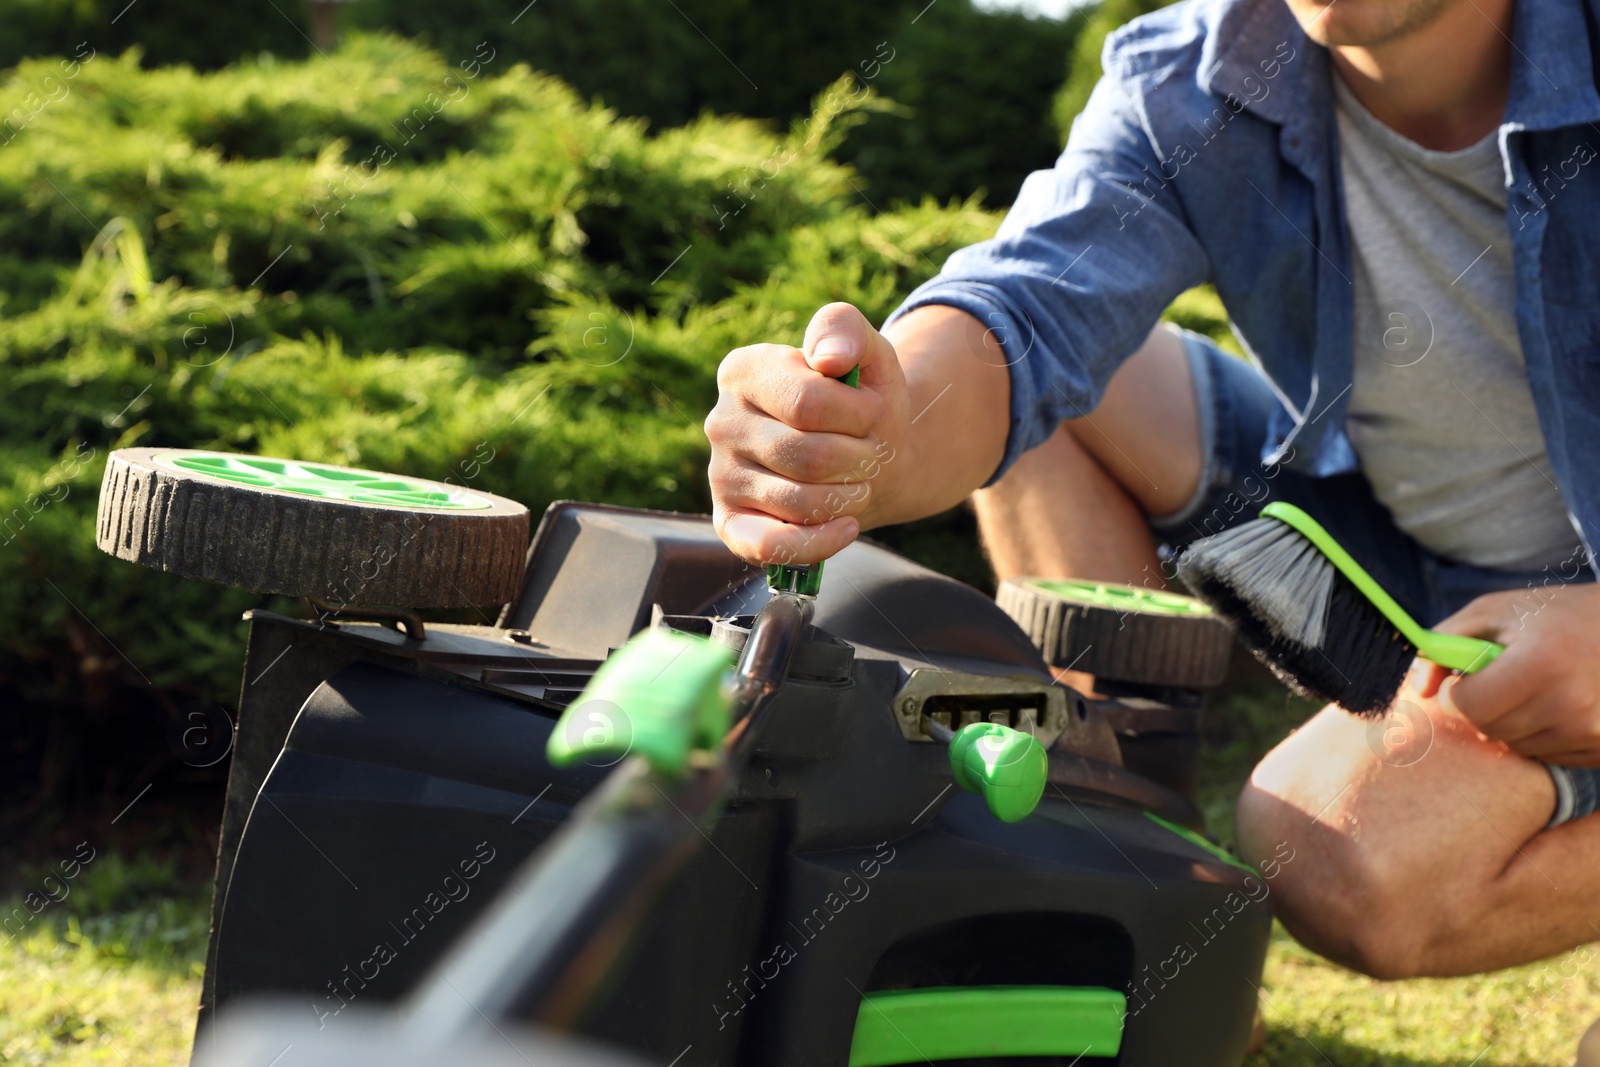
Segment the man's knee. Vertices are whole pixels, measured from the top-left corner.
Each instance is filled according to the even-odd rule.
[[[1297,941],[1350,969],[1382,980],[1414,976],[1421,971],[1432,922],[1440,916],[1426,914],[1426,904],[1414,893],[1401,857],[1383,855],[1356,836],[1334,830],[1296,804],[1291,803],[1253,776],[1241,795],[1236,814],[1236,830],[1242,857],[1260,870],[1275,859],[1277,876],[1271,882],[1275,913]]]
[[[1273,884],[1279,914],[1288,930],[1309,947],[1356,970],[1381,978],[1465,973],[1515,952],[1478,950],[1486,923],[1503,929],[1507,869],[1524,860],[1522,849],[1543,827],[1551,809],[1553,788],[1543,767],[1483,738],[1465,719],[1432,701],[1400,702],[1389,718],[1370,721],[1327,707],[1274,749],[1256,768],[1240,800],[1237,825],[1241,852],[1251,859],[1270,854],[1283,841],[1297,856]],[[1393,747],[1393,716],[1403,714],[1409,742]]]
[[[1452,851],[1464,845],[1460,802],[1445,783],[1459,775],[1470,781],[1472,753],[1436,713],[1425,721],[1431,731],[1437,721],[1439,734],[1416,762],[1401,764],[1373,747],[1373,723],[1329,706],[1271,751],[1254,770],[1238,804],[1238,839],[1247,858],[1270,853],[1286,841],[1297,857],[1274,884],[1277,911],[1286,928],[1308,947],[1352,969],[1382,979],[1409,977],[1427,971],[1435,945],[1464,925],[1461,909],[1471,904],[1471,872],[1459,867],[1453,886],[1442,884]]]

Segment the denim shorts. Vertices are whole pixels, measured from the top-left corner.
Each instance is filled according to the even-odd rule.
[[[1260,459],[1269,415],[1280,402],[1266,380],[1250,363],[1224,352],[1203,335],[1183,332],[1198,404],[1203,453],[1202,477],[1193,497],[1177,512],[1150,520],[1151,529],[1173,549],[1256,517],[1264,504],[1277,499],[1291,503],[1311,514],[1400,605],[1423,625],[1432,626],[1480,595],[1507,590],[1542,590],[1550,585],[1594,581],[1595,575],[1583,559],[1537,572],[1497,571],[1448,560],[1431,553],[1400,530],[1360,472],[1319,478]],[[1588,814],[1600,804],[1600,770],[1549,766],[1559,795],[1555,823]]]

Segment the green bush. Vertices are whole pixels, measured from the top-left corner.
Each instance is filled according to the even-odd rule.
[[[306,0],[273,0],[269,3],[219,4],[206,0],[27,0],[8,0],[0,26],[0,68],[9,68],[25,58],[73,53],[82,41],[113,55],[137,46],[155,62],[165,64],[185,63],[205,70],[222,66],[246,55],[265,51],[293,59],[309,54],[309,18]]]
[[[767,119],[781,127],[808,114],[812,97],[847,71],[905,106],[894,117],[882,116],[854,135],[840,156],[859,171],[867,195],[876,201],[965,198],[983,189],[990,204],[1007,204],[1028,171],[1049,164],[1057,149],[1049,112],[1084,16],[1061,21],[976,9],[970,0],[897,0],[873,5],[831,0],[802,4],[723,0],[587,0],[583,3],[511,5],[495,0],[420,5],[412,0],[357,0],[339,7],[345,25],[412,36],[453,62],[493,53],[499,71],[519,62],[562,79],[586,99],[596,97],[625,115],[644,117],[656,128],[681,127],[707,112]],[[114,55],[137,45],[146,67],[181,63],[205,71],[265,52],[290,61],[309,56],[307,0],[203,7],[197,0],[17,0],[0,25],[0,69],[34,54],[71,54],[81,46]],[[226,111],[196,137],[230,155],[271,158],[281,145],[309,135],[319,145],[348,128],[353,139],[377,117],[358,109],[329,113],[286,98],[276,110],[270,89],[257,98],[265,113]],[[454,125],[433,130],[415,148],[430,152],[458,146]]]
[[[864,4],[843,0],[816,0],[805,4],[750,0],[590,0],[580,3],[505,4],[502,0],[460,0],[452,5],[420,4],[407,0],[359,0],[345,9],[350,24],[417,37],[450,59],[468,56],[483,40],[513,59],[560,76],[585,97],[598,97],[624,114],[645,116],[658,126],[682,126],[706,111],[788,120],[807,112],[813,96],[860,60],[872,56],[876,43],[903,31],[926,0]],[[943,5],[971,0],[942,0]]]
[[[1064,21],[1032,17],[1018,12],[980,11],[967,4],[940,4],[890,41],[892,61],[858,64],[857,77],[876,73],[870,84],[900,107],[890,113],[875,114],[850,136],[837,155],[863,173],[870,196],[881,205],[899,199],[967,197],[981,191],[987,204],[1008,205],[1030,171],[1051,167],[1060,150],[1050,103],[1068,75],[1069,61],[1090,9],[1081,9]]]
[[[702,419],[715,401],[715,368],[726,351],[755,340],[795,340],[819,304],[846,299],[879,321],[955,249],[989,235],[998,219],[970,201],[872,211],[855,191],[852,171],[828,159],[872,98],[839,82],[812,117],[781,137],[751,120],[706,117],[659,133],[580,98],[561,82],[491,57],[454,63],[401,39],[352,39],[332,63],[261,60],[216,73],[140,68],[136,55],[25,63],[0,88],[15,99],[53,75],[65,85],[0,151],[0,695],[13,752],[41,754],[28,789],[55,789],[84,745],[148,747],[149,727],[198,699],[230,703],[238,685],[245,609],[257,598],[141,569],[100,554],[92,539],[98,480],[109,450],[137,445],[186,446],[298,457],[442,479],[476,469],[473,485],[523,501],[536,512],[561,496],[703,512],[709,505]],[[964,511],[882,534],[920,559],[980,585],[988,580]],[[1219,308],[1199,295],[1178,308],[1189,325],[1221,330]]]
[[[1052,110],[1059,143],[1064,145],[1073,121],[1082,110],[1102,74],[1101,57],[1107,36],[1126,22],[1169,5],[1177,0],[1100,0],[1089,12],[1072,50],[1069,75],[1055,97]]]
[[[114,716],[129,692],[155,691],[169,706],[194,697],[228,702],[237,685],[246,594],[219,590],[113,560],[94,549],[93,521],[100,470],[110,449],[138,445],[188,446],[287,455],[443,479],[493,449],[473,484],[541,508],[559,496],[698,511],[707,507],[702,419],[715,400],[714,367],[729,349],[756,339],[795,339],[819,303],[848,299],[880,319],[954,249],[989,234],[996,218],[971,204],[919,204],[877,216],[855,195],[848,170],[826,158],[854,116],[831,109],[782,137],[749,120],[705,118],[660,133],[583,100],[560,82],[490,57],[474,70],[395,38],[357,38],[330,63],[263,60],[213,74],[139,67],[136,55],[93,57],[0,151],[0,405],[0,688],[55,717]],[[30,60],[0,90],[18,98],[59,66]]]
[[[970,0],[900,0],[872,5],[829,0],[807,4],[758,3],[753,0],[591,0],[584,4],[531,6],[512,24],[500,3],[471,0],[464,6],[419,5],[405,0],[364,0],[349,7],[351,18],[370,28],[385,28],[422,38],[448,56],[466,56],[485,39],[508,56],[561,77],[585,96],[596,96],[625,114],[643,116],[659,127],[680,125],[707,111],[789,122],[807,115],[813,95],[847,71],[902,107],[877,117],[853,134],[839,155],[859,172],[865,194],[884,207],[894,200],[967,198],[982,191],[988,204],[1009,204],[1026,173],[1050,163],[1058,151],[1050,111],[1085,16],[1056,20],[975,8]]]

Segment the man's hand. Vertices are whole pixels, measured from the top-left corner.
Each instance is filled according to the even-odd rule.
[[[808,563],[826,559],[852,542],[861,529],[861,517],[874,502],[875,478],[905,449],[911,397],[895,349],[853,306],[837,303],[823,307],[810,321],[802,348],[761,343],[733,351],[725,358],[718,371],[719,401],[704,424],[712,449],[710,472],[714,528],[733,552],[750,563]],[[859,390],[834,380],[860,365]]]
[[[1479,672],[1458,677],[1434,665],[1428,664],[1418,683],[1418,694],[1451,703],[1488,738],[1504,742],[1521,755],[1577,766],[1600,766],[1600,585],[1576,584],[1489,594],[1478,598],[1434,628],[1438,631],[1490,639],[1504,646],[1506,650]]]

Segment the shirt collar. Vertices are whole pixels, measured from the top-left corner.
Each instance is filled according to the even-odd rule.
[[[1299,126],[1309,116],[1332,106],[1328,85],[1329,65],[1326,50],[1308,39],[1283,0],[1224,0],[1210,4],[1205,20],[1209,25],[1198,69],[1200,86],[1217,96],[1233,95],[1248,110],[1285,128]],[[1520,0],[1515,6],[1512,31],[1512,71],[1504,125],[1522,129],[1546,129],[1600,122],[1600,94],[1596,90],[1587,2],[1572,3],[1561,0]],[[1281,62],[1281,74],[1269,83],[1263,79],[1262,62],[1276,59]],[[1295,57],[1283,63],[1281,52],[1285,43]],[[1262,85],[1271,84],[1263,97]]]
[[[1593,64],[1591,27],[1586,3],[1519,0],[1513,13],[1511,83],[1503,126],[1535,130],[1591,123],[1600,120],[1600,95],[1596,91]]]

